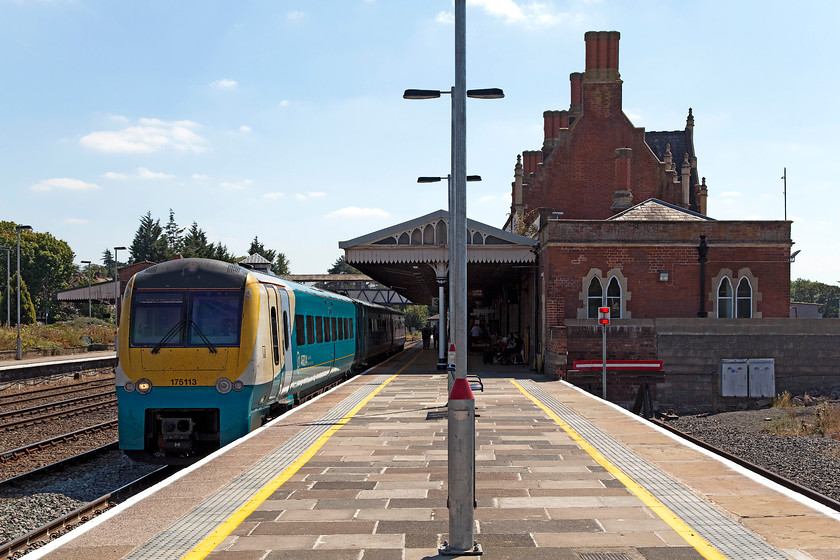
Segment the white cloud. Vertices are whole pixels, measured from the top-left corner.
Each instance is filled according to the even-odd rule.
[[[448,24],[454,24],[454,14],[450,12],[440,12],[436,15],[435,20],[437,23]]]
[[[317,198],[322,198],[326,197],[326,192],[308,192],[306,193],[299,193],[295,195],[296,199],[300,201],[305,201]]]
[[[580,21],[583,17],[583,13],[564,12],[556,9],[552,3],[535,1],[525,2],[517,2],[513,0],[467,0],[467,5],[479,7],[492,16],[503,18],[506,23],[531,25],[536,26],[550,26],[572,21]],[[450,12],[439,12],[434,20],[439,23],[454,24],[454,15]]]
[[[232,182],[228,181],[220,183],[220,186],[226,189],[233,190],[242,190],[249,186],[253,182],[249,179],[247,179],[237,182]]]
[[[212,83],[212,86],[221,89],[233,89],[238,87],[238,82],[234,80],[228,79],[221,79]]]
[[[291,11],[286,13],[286,20],[296,22],[304,20],[305,13],[300,11]]]
[[[279,102],[278,106],[282,107],[286,107],[289,106],[289,101],[284,99]]]
[[[192,177],[192,179],[197,180],[208,180],[209,178],[209,176],[202,174],[193,174]]]
[[[504,202],[506,201],[510,201],[511,196],[510,193],[506,193],[498,195],[485,195],[480,197],[478,202],[487,203],[494,203],[500,201]]]
[[[281,192],[270,192],[268,193],[264,193],[262,196],[265,198],[274,199],[281,198],[285,196],[285,193]]]
[[[79,139],[82,145],[104,152],[115,153],[151,153],[166,149],[174,149],[174,151],[200,153],[207,149],[208,141],[195,132],[201,125],[191,121],[167,121],[151,118],[140,118],[136,126],[129,126],[117,131],[99,131],[90,133]]]
[[[239,127],[239,131],[243,133],[249,133],[252,131],[251,127],[250,127],[246,125],[243,125]]]
[[[373,208],[362,208],[351,206],[336,210],[327,214],[326,217],[331,218],[359,218],[380,217],[385,218],[390,217],[390,214],[381,209]]]
[[[94,190],[102,188],[99,185],[82,181],[77,179],[65,178],[50,178],[42,181],[32,186],[32,190],[43,191],[51,191],[57,189],[76,191]]]
[[[114,172],[108,172],[103,175],[106,179],[123,180],[133,178],[151,180],[170,179],[175,177],[175,175],[168,174],[161,172],[154,172],[144,167],[138,167],[133,174]]]

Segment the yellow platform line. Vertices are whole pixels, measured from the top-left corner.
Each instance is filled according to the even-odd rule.
[[[647,490],[633,480],[621,470],[607,459],[602,454],[556,414],[514,380],[510,380],[521,392],[541,409],[553,420],[581,447],[599,464],[624,485],[673,529],[701,555],[708,560],[727,560],[726,556],[722,554]]]
[[[419,354],[387,379],[323,434],[294,462],[253,496],[216,529],[181,558],[185,560],[199,560],[204,558],[212,552],[237,527],[267,499],[312,458],[326,443],[333,435],[364,407],[367,403],[416,359]]]

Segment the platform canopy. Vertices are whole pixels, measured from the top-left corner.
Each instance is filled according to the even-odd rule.
[[[417,304],[429,304],[438,294],[437,278],[447,278],[449,251],[447,236],[449,218],[447,210],[438,210],[429,214],[349,240],[340,242],[339,247],[344,250],[346,261],[365,274]],[[467,219],[468,294],[473,295],[492,296],[517,287],[523,269],[534,267],[536,240],[504,231],[476,221]]]

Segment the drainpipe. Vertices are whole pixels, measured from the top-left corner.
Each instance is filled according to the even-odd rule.
[[[705,235],[699,236],[700,242],[697,248],[698,252],[698,261],[700,264],[699,287],[699,308],[698,317],[706,317],[707,315],[705,304],[705,285],[706,267],[708,248]]]

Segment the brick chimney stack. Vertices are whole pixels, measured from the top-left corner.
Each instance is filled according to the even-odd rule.
[[[592,31],[585,33],[586,53],[586,62],[585,81],[590,82],[613,82],[621,79],[618,70],[620,33],[616,31]]]
[[[579,72],[570,73],[571,98],[571,102],[569,110],[569,115],[573,120],[582,114],[582,83],[584,74]]]

